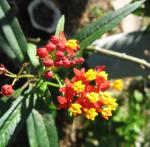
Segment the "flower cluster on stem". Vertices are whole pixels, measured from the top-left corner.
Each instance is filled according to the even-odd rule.
[[[73,39],[67,40],[63,32],[62,32],[59,37],[55,36],[54,35],[50,37],[50,39],[47,44],[43,47],[37,49],[37,55],[41,60],[43,64],[43,65],[46,69],[45,77],[48,78],[52,78],[53,76],[52,72],[53,68],[57,68],[62,67],[67,68],[74,65],[78,64],[82,64],[84,62],[84,58],[80,57],[76,57],[76,54],[80,48],[79,43],[78,41]]]
[[[108,80],[108,75],[105,70],[105,66],[99,66],[93,69],[86,70],[83,68],[80,70],[76,68],[73,69],[75,76],[70,80],[66,78],[63,84],[58,75],[55,72],[57,71],[56,68],[67,68],[74,65],[78,64],[82,64],[85,60],[81,57],[77,57],[77,53],[80,49],[79,42],[73,39],[67,40],[63,32],[62,32],[59,37],[55,36],[51,36],[47,44],[43,47],[37,49],[37,55],[41,60],[44,67],[44,75],[48,80],[54,77],[57,83],[53,83],[50,81],[44,81],[48,85],[52,87],[57,87],[62,94],[62,95],[57,97],[59,105],[59,109],[65,109],[69,110],[70,114],[75,117],[80,115],[84,115],[88,119],[93,120],[100,114],[104,119],[108,119],[112,115],[112,111],[116,109],[117,105],[116,99],[112,97],[111,93],[107,90],[112,89],[121,90],[123,86],[122,80],[119,79],[112,82],[112,81]],[[17,80],[21,78],[35,78],[35,75],[26,74],[22,74],[25,68],[29,64],[24,63],[21,68],[18,74],[14,74],[7,70],[4,65],[0,65],[0,74],[13,78],[12,84],[7,84],[3,85],[1,89],[0,94],[7,96],[11,96],[14,92],[13,87]],[[43,71],[39,78],[40,79],[43,74]]]
[[[113,82],[109,81],[108,78],[108,74],[104,70],[105,66],[99,66],[101,67],[97,67],[94,69],[90,69],[86,72],[84,68],[80,70],[74,68],[74,72],[75,76],[71,80],[67,79],[65,81],[65,86],[59,89],[61,93],[62,92],[63,96],[58,96],[59,108],[62,109],[68,109],[71,115],[75,116],[84,115],[87,119],[94,120],[97,115],[98,117],[98,114],[101,114],[103,118],[108,119],[111,115],[112,117],[112,111],[115,110],[118,104],[116,103],[116,99],[112,97],[110,92],[108,92],[108,89],[113,88],[117,90],[121,90],[123,86],[123,84],[121,80],[117,80]]]

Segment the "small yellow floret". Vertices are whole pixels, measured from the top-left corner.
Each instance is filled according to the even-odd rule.
[[[118,105],[116,102],[116,99],[111,97],[110,93],[108,92],[104,92],[102,93],[103,103],[104,105],[111,110],[115,110]]]
[[[113,98],[108,98],[110,99],[104,99],[103,103],[104,103],[106,107],[107,105],[107,109],[108,108],[111,110],[115,110],[118,105],[116,102],[117,101]]]
[[[106,108],[102,109],[101,113],[104,118],[108,120],[108,117],[111,116],[112,116],[111,110],[109,108]]]
[[[97,113],[95,108],[92,108],[88,109],[84,109],[85,115],[87,119],[94,120],[95,118],[98,114],[99,113]]]
[[[83,82],[80,80],[76,82],[74,82],[73,87],[72,87],[74,91],[78,92],[82,92],[85,88],[85,85],[81,83]]]
[[[85,77],[90,81],[94,80],[95,78],[96,80],[96,73],[93,69],[89,69],[85,74]]]
[[[77,115],[82,113],[81,109],[82,107],[80,104],[74,103],[72,104],[71,105],[69,109],[70,113],[74,116],[78,116]]]
[[[76,49],[78,45],[77,40],[68,40],[66,44],[66,48],[67,47],[70,49]]]
[[[91,93],[87,94],[87,97],[91,103],[94,103],[98,101],[99,99],[99,94],[94,92],[89,92]]]
[[[98,76],[102,76],[106,81],[108,77],[108,74],[104,71],[99,72],[97,74]]]
[[[122,90],[123,86],[123,81],[119,79],[117,81],[116,79],[112,85],[116,90]]]

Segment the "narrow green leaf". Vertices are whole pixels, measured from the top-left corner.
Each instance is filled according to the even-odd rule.
[[[24,57],[18,43],[16,39],[13,31],[10,25],[9,24],[8,20],[4,12],[2,7],[0,5],[0,18],[1,22],[0,25],[6,39],[7,39],[9,46],[11,46],[11,47],[13,51],[16,55],[16,56],[21,63],[24,59]]]
[[[8,119],[0,130],[0,147],[6,147],[7,143],[8,145],[9,140],[13,134],[17,125],[19,122],[21,118],[21,113],[19,111],[20,108],[16,108],[12,114],[13,115],[10,115],[9,119]]]
[[[36,45],[32,44],[33,43],[28,43],[28,50],[27,51],[31,64],[35,67],[39,66],[40,62],[39,64],[39,60],[37,56],[36,55]]]
[[[0,129],[4,123],[11,114],[15,109],[22,101],[24,97],[22,96],[21,96],[16,99],[18,100],[15,100],[10,108],[0,119]]]
[[[16,56],[9,45],[8,45],[6,40],[0,35],[0,47],[10,59],[15,59],[16,57]]]
[[[142,1],[135,2],[131,4],[129,4],[120,9],[115,11],[108,14],[102,18],[90,24],[86,27],[81,30],[81,32],[74,37],[80,41],[81,50],[80,55],[82,54],[84,48],[85,48],[89,45],[94,41],[105,33],[111,30],[123,20],[123,18],[124,18],[139,7],[143,4],[145,0],[140,0]]]
[[[49,140],[48,141],[48,136],[45,125],[44,126],[44,122],[42,116],[39,112],[34,109],[32,112],[34,122],[36,134],[38,142],[38,146],[41,147],[50,147]]]
[[[27,120],[27,130],[28,138],[30,146],[31,147],[38,147],[38,142],[37,138],[36,133],[34,122],[33,116],[32,113],[31,113]]]
[[[27,121],[28,136],[30,145],[30,147],[58,147],[58,139],[57,132],[56,128],[55,123],[51,114],[47,113],[42,116],[38,111],[34,109],[30,115]]]
[[[56,29],[55,35],[59,37],[60,33],[64,31],[65,18],[64,15],[62,15],[58,22]]]
[[[44,114],[43,117],[46,128],[46,129],[48,136],[50,144],[51,147],[58,147],[59,146],[58,142],[59,144],[57,131],[53,117],[51,114]]]
[[[19,104],[21,96],[20,98],[20,96],[22,92],[26,87],[24,85],[23,87],[16,89],[14,93],[11,97],[2,96],[0,100],[0,116],[1,120],[0,118],[0,122],[4,121],[4,117],[4,115],[6,119],[7,118],[15,107],[18,105],[16,104]],[[14,101],[17,97],[19,101]],[[12,109],[8,109],[11,107],[12,107]],[[1,117],[2,115],[3,117],[1,119]]]
[[[27,95],[22,96],[18,97],[18,98],[13,104],[7,112],[1,117],[0,122],[0,147],[6,147],[16,135],[21,128],[25,122],[27,118],[30,113],[30,112],[33,107],[33,100],[32,96],[27,94]]]
[[[9,5],[7,1],[8,0],[0,0],[0,4],[2,7],[5,13],[6,15],[7,13],[7,17],[9,21],[9,23],[14,33],[19,45],[21,50],[26,54],[27,50],[27,41],[24,35],[24,33],[23,33],[18,21],[16,17],[12,15],[10,6]]]

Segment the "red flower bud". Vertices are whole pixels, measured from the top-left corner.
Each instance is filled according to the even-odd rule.
[[[52,78],[53,76],[53,72],[51,71],[46,71],[45,73],[45,77],[48,79]]]
[[[78,57],[78,63],[82,64],[84,62],[84,58],[80,57],[79,59]]]
[[[70,66],[70,61],[67,59],[66,58],[63,62],[63,66],[67,68]]]
[[[63,64],[62,60],[56,60],[54,63],[55,66],[58,67],[63,65]]]
[[[56,53],[56,57],[59,59],[63,57],[64,57],[64,53],[60,51],[57,51]]]
[[[76,61],[72,60],[71,63],[71,65],[75,65],[76,63]]]
[[[12,85],[11,85],[5,84],[7,85],[3,85],[1,89],[1,91],[2,95],[7,96],[11,96],[14,92]]]
[[[80,46],[78,45],[76,49],[79,50],[80,50]]]
[[[54,63],[52,59],[47,59],[43,61],[43,65],[46,67],[50,67],[53,66]]]
[[[47,51],[52,52],[55,48],[56,50],[56,45],[52,44],[54,43],[49,42],[45,47],[47,50]]]
[[[54,44],[56,45],[59,41],[59,38],[57,36],[53,35],[52,37],[51,35],[50,41]]]
[[[37,51],[37,55],[41,58],[45,58],[48,54],[48,52],[46,48],[38,48]]]
[[[65,44],[63,42],[59,42],[57,45],[57,50],[61,51],[65,51],[66,49]]]
[[[0,74],[4,74],[8,71],[7,70],[3,64],[0,64]]]
[[[84,58],[80,57],[81,58],[74,58],[73,62],[74,61],[75,61],[77,65],[78,64],[82,64],[84,62]]]

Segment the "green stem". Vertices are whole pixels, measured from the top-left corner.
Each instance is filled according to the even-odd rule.
[[[19,78],[25,67],[27,67],[28,63],[24,63],[21,68],[17,75],[14,79],[12,83],[13,86]]]
[[[47,85],[54,87],[60,88],[60,85],[59,85],[55,83],[50,82],[46,82]]]
[[[20,78],[34,78],[35,76],[36,75],[27,74],[26,75],[22,75],[18,76],[18,80]]]
[[[56,73],[54,76],[60,87],[64,87],[63,86],[59,77]]]
[[[7,73],[10,75],[15,75],[15,74],[7,70],[6,74]]]
[[[18,76],[14,74],[13,75],[11,74],[12,75],[9,74],[5,74],[5,76],[12,78],[16,78]]]
[[[41,40],[39,37],[37,38],[27,38],[28,41],[34,43],[39,43]]]

